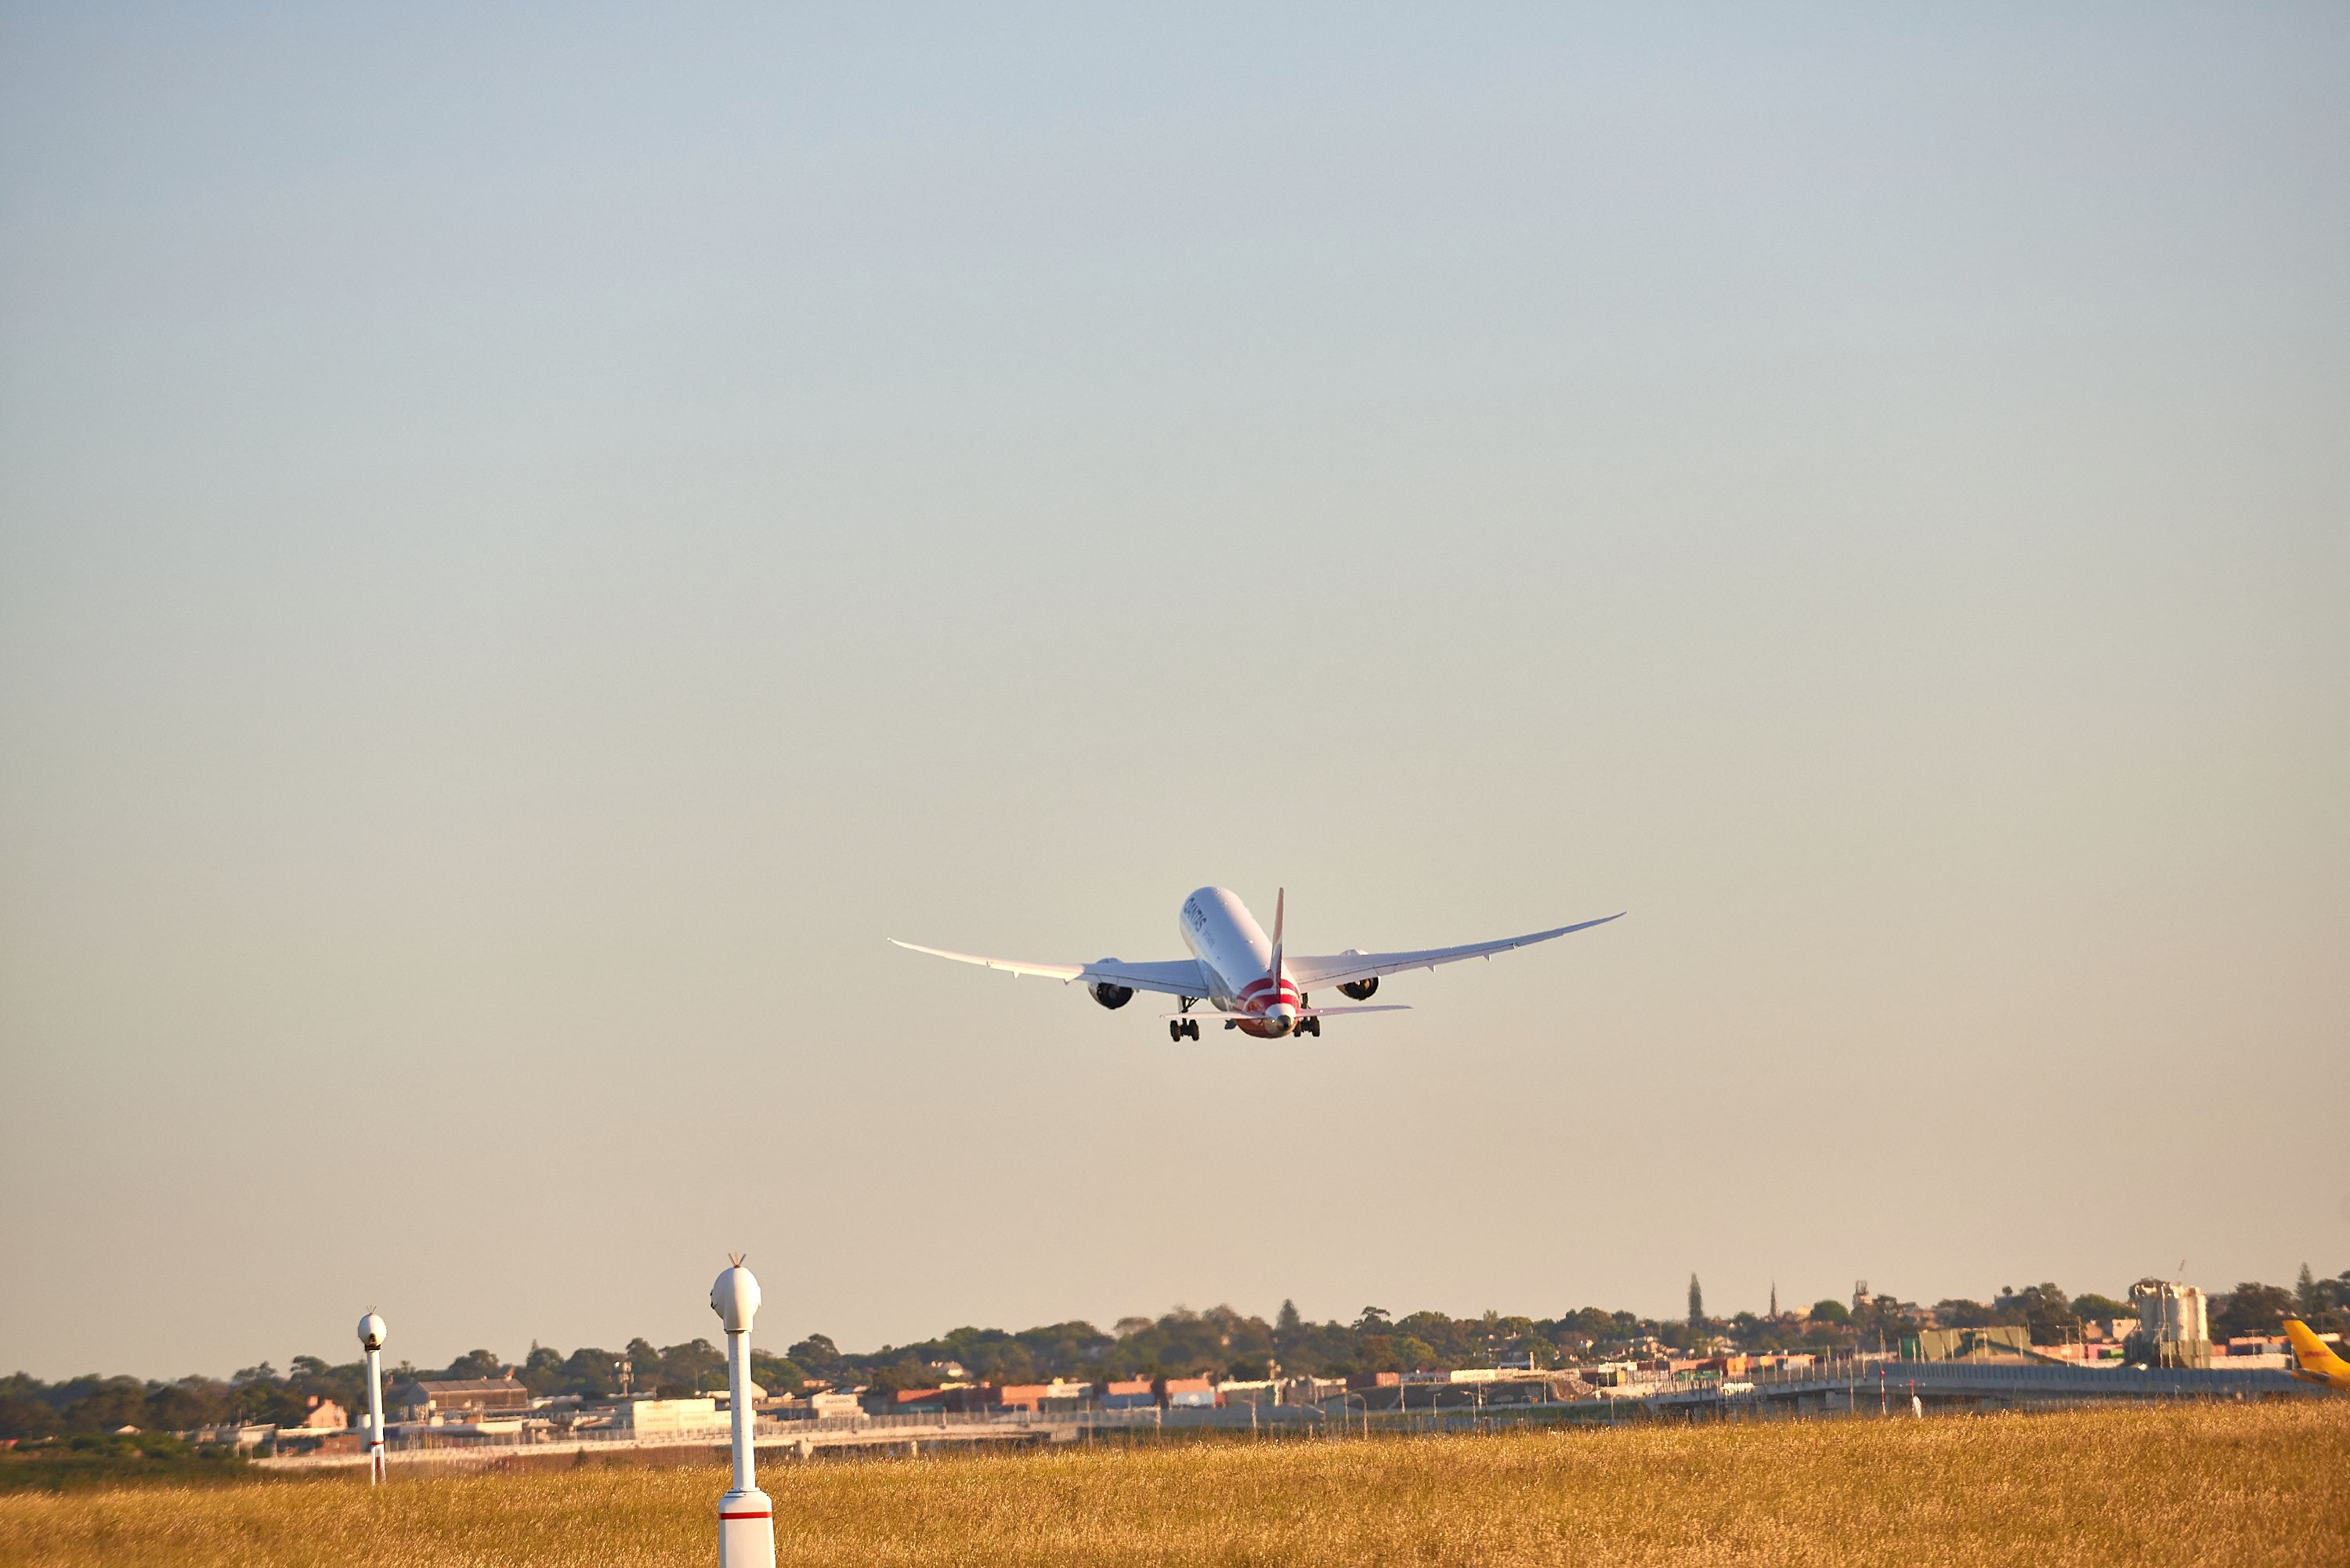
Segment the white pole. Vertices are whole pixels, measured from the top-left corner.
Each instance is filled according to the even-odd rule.
[[[359,1334],[365,1355],[369,1390],[369,1408],[367,1438],[371,1486],[385,1480],[385,1460],[380,1352],[387,1328],[381,1317],[371,1311],[359,1322]]]
[[[733,1487],[720,1501],[720,1568],[774,1568],[775,1559],[771,1501],[755,1486],[752,1398],[749,1392],[748,1336],[761,1299],[758,1284],[737,1255],[712,1287],[711,1304],[721,1318],[727,1340],[733,1457]]]

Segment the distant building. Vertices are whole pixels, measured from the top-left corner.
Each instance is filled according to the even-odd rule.
[[[1229,1380],[1216,1386],[1217,1403],[1225,1406],[1254,1405],[1267,1407],[1279,1403],[1279,1385],[1273,1379],[1256,1380]]]
[[[1156,1405],[1156,1396],[1151,1383],[1149,1379],[1110,1380],[1102,1385],[1099,1398],[1104,1409],[1139,1408]]]
[[[309,1400],[310,1407],[299,1424],[301,1428],[312,1430],[339,1430],[348,1427],[347,1413],[337,1402],[314,1396]]]
[[[1072,1411],[1093,1397],[1093,1385],[1081,1382],[1069,1382],[1057,1378],[1049,1384],[1005,1385],[995,1391],[1000,1408],[1036,1411]]]
[[[1166,1379],[1160,1391],[1166,1406],[1170,1407],[1213,1407],[1217,1402],[1214,1386],[1207,1377]]]
[[[214,1426],[197,1428],[193,1434],[193,1440],[200,1444],[226,1444],[241,1449],[256,1447],[273,1438],[277,1429],[267,1424]]]
[[[861,1397],[861,1407],[869,1414],[883,1415],[939,1414],[947,1409],[947,1391],[935,1387],[909,1389],[868,1389]]]
[[[495,1378],[445,1380],[419,1380],[411,1386],[407,1404],[411,1420],[474,1420],[485,1415],[514,1414],[527,1411],[532,1404],[529,1390],[511,1375]]]
[[[619,1405],[614,1425],[629,1430],[639,1437],[720,1433],[729,1428],[732,1417],[721,1411],[716,1399],[705,1397],[673,1399],[630,1399]]]
[[[1971,1329],[1928,1329],[1903,1339],[1902,1349],[1907,1358],[1926,1361],[1992,1359],[2022,1360],[2032,1349],[2028,1328],[2022,1325],[1996,1325]]]

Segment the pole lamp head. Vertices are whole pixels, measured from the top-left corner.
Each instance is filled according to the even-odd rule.
[[[371,1310],[359,1322],[358,1334],[363,1350],[369,1352],[380,1351],[385,1341],[387,1329],[384,1320]]]
[[[742,1258],[732,1259],[730,1267],[718,1275],[712,1291],[711,1304],[728,1334],[748,1333],[761,1301],[760,1290],[754,1276],[743,1264]]]

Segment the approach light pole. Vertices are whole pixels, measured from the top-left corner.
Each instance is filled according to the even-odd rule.
[[[761,1298],[757,1281],[743,1265],[743,1255],[730,1255],[730,1267],[717,1277],[711,1293],[711,1307],[721,1318],[726,1339],[732,1425],[733,1486],[720,1501],[719,1568],[774,1568],[775,1558],[771,1501],[755,1486],[753,1412],[748,1362],[748,1337]]]
[[[384,1320],[371,1309],[359,1322],[357,1332],[365,1355],[369,1398],[367,1445],[371,1485],[380,1484],[386,1479],[380,1353],[388,1331]]]

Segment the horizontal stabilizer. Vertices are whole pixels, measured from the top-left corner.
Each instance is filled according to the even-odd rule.
[[[1409,1004],[1376,1004],[1324,1008],[1303,1007],[1295,1010],[1296,1017],[1308,1018],[1349,1014],[1411,1011]],[[1263,1014],[1220,1012],[1202,1010],[1161,1015],[1162,1019],[1172,1020],[1187,1019],[1217,1020],[1240,1023],[1263,1022]]]

